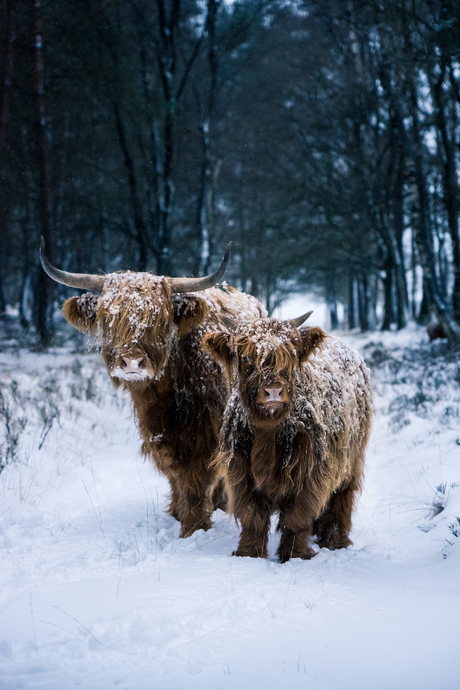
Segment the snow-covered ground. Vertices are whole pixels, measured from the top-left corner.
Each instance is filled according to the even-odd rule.
[[[428,345],[423,331],[414,329],[401,334],[343,335],[364,354],[372,366],[377,412],[368,457],[365,487],[354,518],[353,547],[336,553],[324,550],[310,562],[294,560],[281,566],[275,559],[277,536],[272,529],[269,561],[235,558],[230,555],[237,543],[238,529],[229,517],[218,510],[213,529],[180,541],[178,523],[165,513],[168,483],[138,457],[139,442],[126,397],[113,391],[98,355],[56,350],[44,355],[23,350],[1,354],[0,442],[3,461],[9,463],[0,475],[0,688],[174,690],[280,689],[361,690],[457,690],[460,686],[460,370],[457,358],[440,343]]]

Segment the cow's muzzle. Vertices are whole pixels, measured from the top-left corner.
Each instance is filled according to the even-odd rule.
[[[117,364],[111,373],[112,377],[132,382],[138,382],[152,378],[152,373],[148,370],[146,357],[141,357],[135,358],[131,356],[121,356],[118,360]]]
[[[139,374],[145,367],[145,358],[143,357],[137,359],[133,359],[129,357],[121,357],[122,363],[122,368],[125,374],[132,373]]]
[[[270,384],[259,388],[256,400],[257,404],[273,406],[275,407],[289,402],[286,386],[279,384]]]

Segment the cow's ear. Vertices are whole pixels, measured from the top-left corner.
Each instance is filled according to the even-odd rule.
[[[301,362],[305,362],[313,351],[318,348],[327,336],[325,332],[320,327],[303,327],[298,329],[302,340],[302,349],[300,357]]]
[[[84,333],[92,335],[96,334],[97,327],[96,312],[98,297],[92,293],[86,293],[78,297],[73,297],[65,301],[62,308],[63,313],[68,322]]]
[[[174,322],[178,329],[178,333],[179,337],[184,335],[189,332],[192,328],[199,326],[208,315],[209,308],[206,302],[193,294],[179,294],[172,297],[174,315]]]
[[[214,359],[225,367],[229,371],[231,370],[232,362],[232,353],[229,345],[231,336],[227,333],[219,332],[215,332],[204,335],[202,343],[204,351],[208,352]]]

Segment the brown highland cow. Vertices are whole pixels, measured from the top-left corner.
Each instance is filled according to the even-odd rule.
[[[170,278],[135,272],[114,273],[103,276],[74,274],[55,269],[48,263],[43,242],[40,254],[44,270],[53,279],[68,286],[100,292],[99,298],[90,292],[67,300],[62,307],[65,318],[79,330],[95,338],[100,344],[105,365],[115,387],[121,386],[130,393],[142,441],[142,451],[170,481],[171,501],[168,512],[181,522],[181,537],[188,536],[198,529],[208,529],[212,526],[211,517],[213,507],[224,507],[224,498],[216,470],[210,461],[216,450],[227,394],[227,390],[222,372],[209,355],[203,352],[201,342],[206,333],[223,329],[219,315],[249,319],[266,315],[256,299],[227,286],[213,287],[224,273],[228,258],[229,246],[219,270],[213,275],[197,279]]]
[[[332,549],[345,548],[350,545],[351,516],[356,495],[361,486],[365,453],[372,420],[372,394],[368,370],[359,354],[337,339],[326,335],[320,328],[300,327],[312,312],[299,319],[283,322],[272,319],[261,319],[248,323],[225,322],[232,334],[212,332],[204,336],[204,346],[225,369],[233,390],[224,414],[220,445],[215,461],[226,482],[230,509],[242,529],[235,556],[266,557],[270,519],[273,512],[279,512],[278,531],[282,532],[277,557],[284,563],[292,557],[308,559],[316,554],[311,544],[311,537],[316,534],[318,546]]]

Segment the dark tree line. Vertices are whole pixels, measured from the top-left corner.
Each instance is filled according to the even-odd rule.
[[[337,303],[344,303],[350,328],[403,328],[410,317],[423,321],[435,315],[452,341],[460,341],[459,143],[460,137],[460,19],[454,0],[346,0],[304,0],[291,8],[276,0],[237,0],[231,6],[219,0],[81,0],[77,3],[42,0],[5,0],[1,7],[0,182],[0,312],[18,304],[22,326],[35,328],[43,345],[51,340],[53,306],[66,295],[66,288],[53,287],[38,268],[39,235],[45,236],[49,255],[58,266],[73,271],[151,270],[159,274],[195,275],[208,272],[220,258],[224,243],[233,238],[234,248],[228,280],[262,298],[271,312],[292,290],[319,290],[328,301],[332,326],[337,325]]]

